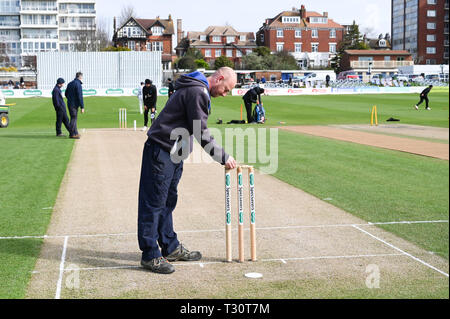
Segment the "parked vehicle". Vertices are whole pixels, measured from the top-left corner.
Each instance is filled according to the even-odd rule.
[[[359,75],[357,75],[353,70],[350,70],[346,71],[340,72],[337,78],[339,80],[345,80],[350,79],[357,80],[359,79]]]

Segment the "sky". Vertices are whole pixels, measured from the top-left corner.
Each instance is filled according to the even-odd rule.
[[[341,24],[351,24],[354,19],[359,26],[361,31],[375,37],[382,33],[391,33],[391,0],[304,0],[300,1],[282,0],[260,0],[256,1],[234,0],[217,1],[213,0],[170,0],[166,1],[158,0],[96,0],[96,7],[99,20],[112,30],[112,21],[114,16],[119,16],[122,8],[128,5],[132,5],[140,18],[154,18],[158,16],[166,19],[170,13],[174,20],[181,18],[183,22],[183,31],[202,31],[211,25],[230,25],[240,32],[257,32],[262,25],[266,18],[272,18],[282,11],[288,11],[294,7],[299,8],[303,3],[308,11],[328,12],[328,17]]]

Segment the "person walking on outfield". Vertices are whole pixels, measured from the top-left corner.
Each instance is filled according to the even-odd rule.
[[[252,104],[254,103],[258,103],[259,105],[263,105],[262,103],[261,96],[264,92],[264,89],[257,86],[253,88],[246,92],[246,93],[243,97],[244,102],[247,114],[247,122],[249,123],[253,123],[256,121],[253,119],[252,112]]]
[[[430,86],[423,90],[420,95],[420,99],[419,103],[415,105],[415,109],[417,110],[419,109],[419,105],[425,101],[426,103],[426,110],[431,110],[431,108],[429,106],[429,102],[428,95],[433,87],[433,85],[430,85]]]
[[[69,119],[67,115],[66,106],[62,94],[61,89],[64,85],[65,81],[61,78],[58,78],[55,86],[52,92],[52,100],[54,108],[56,112],[56,137],[66,137],[62,134],[61,127],[63,123],[71,137],[71,133]]]
[[[143,92],[144,82],[141,82],[140,85],[141,86],[137,88],[137,95],[139,103],[139,108],[140,114],[143,114]]]
[[[174,266],[169,262],[178,261],[197,261],[203,257],[199,251],[190,251],[179,242],[173,227],[172,213],[177,203],[177,187],[183,172],[183,161],[189,154],[192,149],[192,135],[196,132],[200,132],[202,136],[195,136],[199,143],[215,160],[223,165],[228,169],[236,168],[236,161],[221,148],[210,134],[207,125],[208,116],[211,105],[211,97],[225,96],[235,87],[237,79],[236,74],[231,68],[224,67],[218,70],[208,78],[197,71],[180,77],[175,84],[175,92],[166,105],[147,133],[148,139],[144,146],[139,191],[138,222],[138,242],[142,254],[141,265],[145,268],[156,273],[169,274],[175,271]]]
[[[69,110],[70,118],[70,131],[71,133],[70,138],[76,139],[80,138],[77,128],[77,124],[78,108],[81,107],[81,113],[85,113],[84,106],[82,87],[82,83],[83,75],[81,72],[76,73],[76,77],[73,81],[68,84],[65,94]]]
[[[155,118],[156,109],[157,97],[157,91],[156,86],[153,85],[151,80],[147,79],[145,81],[145,85],[143,88],[144,110],[145,108],[144,115],[144,125],[143,130],[146,130],[148,127],[148,114],[150,110],[151,112],[151,124]]]
[[[170,98],[173,94],[175,90],[174,85],[171,78],[169,78],[168,81],[168,96],[169,100]]]

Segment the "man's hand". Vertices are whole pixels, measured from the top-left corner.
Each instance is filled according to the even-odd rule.
[[[145,111],[149,110],[148,109],[148,107],[146,106],[144,106]]]
[[[81,108],[81,113],[84,114],[85,113],[85,109],[83,108]]]
[[[230,155],[226,163],[225,164],[225,168],[228,169],[232,169],[236,168],[237,165],[235,159]]]

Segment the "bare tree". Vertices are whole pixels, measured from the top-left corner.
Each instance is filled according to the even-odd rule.
[[[92,27],[87,26],[81,29],[76,32],[76,36],[75,51],[85,52],[100,51],[103,49],[112,45],[112,41],[110,39],[110,35],[107,29],[105,20],[98,20],[97,22],[96,29]]]
[[[133,5],[130,4],[122,7],[120,15],[118,19],[119,26],[121,26],[128,20],[132,17],[137,18],[137,13]]]

